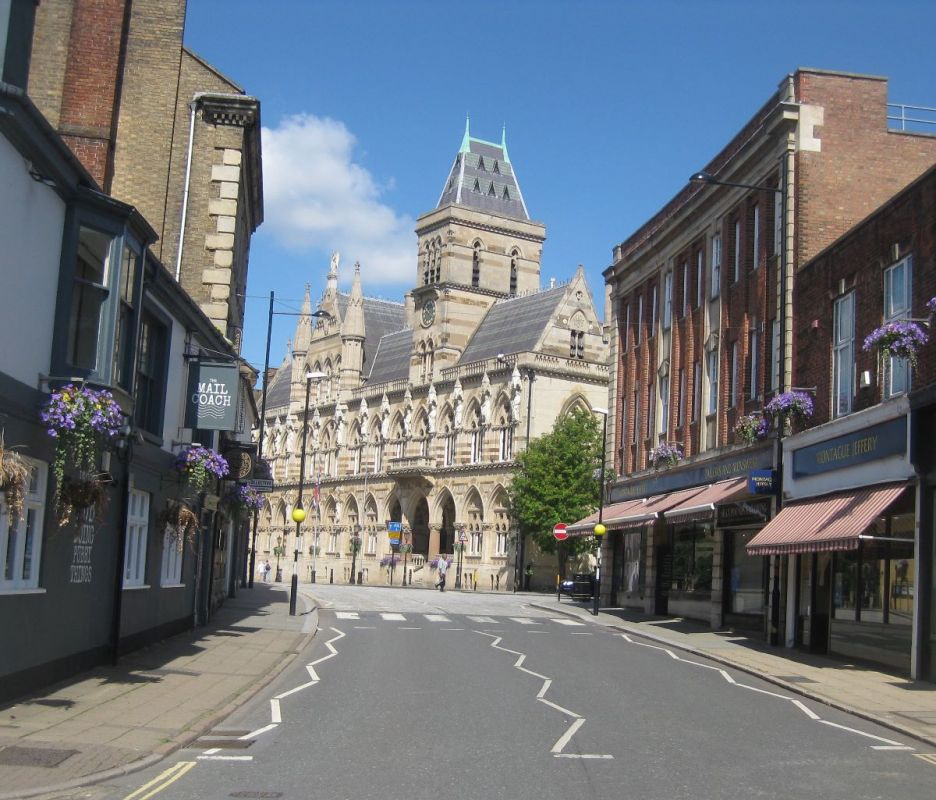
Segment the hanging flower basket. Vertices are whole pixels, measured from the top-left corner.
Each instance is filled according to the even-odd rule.
[[[932,297],[925,305],[930,322],[932,322],[934,317],[936,317],[936,297]]]
[[[348,552],[354,554],[358,553],[360,551],[362,542],[360,534],[355,533],[350,537],[349,542],[349,547]]]
[[[22,517],[24,502],[30,475],[30,469],[22,457],[16,452],[6,450],[4,446],[4,436],[0,431],[0,491],[3,495],[4,501],[10,520],[11,526],[15,526]]]
[[[400,554],[411,554],[413,551],[413,546],[410,544],[404,544],[399,546],[399,550]]]
[[[52,393],[50,399],[40,412],[40,417],[47,430],[48,435],[55,439],[55,451],[52,468],[55,485],[55,504],[59,504],[64,490],[66,465],[70,462],[77,473],[87,475],[97,472],[96,457],[107,442],[117,435],[123,422],[123,412],[109,391],[92,389],[68,384]],[[71,493],[75,496],[80,493],[73,489]]]
[[[382,557],[379,563],[381,567],[395,566],[399,563],[400,559],[395,556],[388,556],[390,555]]]
[[[59,527],[63,527],[73,520],[77,520],[83,511],[90,508],[94,508],[94,521],[99,524],[103,521],[104,512],[108,499],[105,485],[96,477],[73,480],[66,479],[58,492],[55,509]]]
[[[651,449],[648,455],[648,460],[651,466],[656,470],[667,468],[674,466],[683,455],[678,446],[667,443],[663,443]]]
[[[321,550],[320,546],[316,545],[310,545],[308,549],[309,556],[317,556],[321,554]]]
[[[228,511],[234,516],[249,515],[262,509],[264,502],[262,495],[246,484],[238,484],[225,495],[223,502]]]
[[[229,473],[228,462],[219,454],[213,450],[197,444],[193,444],[186,447],[175,456],[172,466],[181,474],[183,485],[196,493],[200,493],[206,489],[213,478],[222,479]]]
[[[876,329],[866,337],[863,346],[863,351],[877,350],[886,355],[892,357],[907,359],[912,366],[916,366],[918,349],[928,342],[928,335],[914,322],[899,321],[888,323]]]
[[[738,438],[749,444],[752,444],[767,437],[771,428],[769,420],[760,414],[741,415],[736,424],[734,430]]]
[[[436,558],[431,560],[429,563],[430,568],[437,569],[439,564],[440,558]],[[449,566],[454,562],[450,557],[445,559],[447,566]]]
[[[197,515],[184,501],[170,500],[158,519],[160,527],[164,528],[170,536],[176,539],[180,547],[183,540],[192,541],[198,529],[199,524]]]
[[[785,417],[794,422],[803,423],[812,416],[814,408],[813,399],[809,394],[799,391],[789,391],[778,394],[765,405],[763,412],[777,423],[778,417]]]

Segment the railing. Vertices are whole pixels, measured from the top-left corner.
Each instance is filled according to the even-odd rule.
[[[388,459],[387,474],[397,474],[416,471],[422,471],[435,468],[435,460],[425,456],[405,456]]]
[[[888,103],[888,123],[895,122],[900,125],[888,126],[904,131],[915,131],[936,134],[936,108],[910,105]]]

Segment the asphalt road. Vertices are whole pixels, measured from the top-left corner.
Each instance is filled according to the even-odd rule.
[[[322,585],[309,591],[318,606],[318,634],[294,665],[196,747],[177,754],[175,760],[95,791],[94,797],[115,799],[277,797],[310,800],[459,800],[500,797],[516,800],[641,800],[781,798],[820,798],[931,800],[936,790],[936,767],[914,755],[920,745],[867,722],[787,694],[773,685],[688,655],[676,659],[650,643],[601,626],[535,609],[524,596]]]

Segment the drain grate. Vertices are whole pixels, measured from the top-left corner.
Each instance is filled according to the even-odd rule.
[[[230,794],[229,797],[242,798],[280,798],[284,795],[280,792],[266,791],[238,791]]]
[[[244,749],[250,747],[256,740],[249,740],[225,738],[217,738],[208,737],[200,739],[193,743],[192,748]]]
[[[13,745],[0,749],[0,765],[13,766],[22,766],[46,768],[54,768],[79,751],[71,749],[38,748],[22,747]]]

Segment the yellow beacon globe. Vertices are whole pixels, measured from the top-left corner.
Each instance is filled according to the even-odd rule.
[[[306,515],[305,511],[300,508],[295,508],[292,513],[292,518],[294,522],[300,523],[305,520]]]
[[[606,532],[606,528],[603,524],[599,523],[594,526],[594,535],[599,536],[603,536]]]

